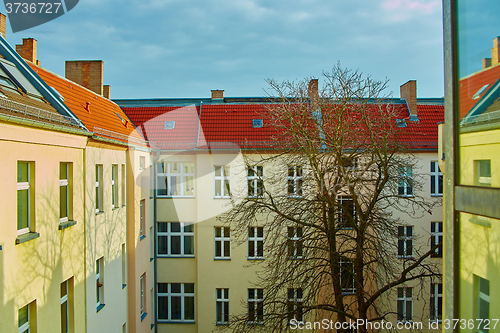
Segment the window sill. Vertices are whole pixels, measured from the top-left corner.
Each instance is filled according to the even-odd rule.
[[[154,259],[155,258],[150,258],[150,262],[152,262]]]
[[[100,212],[96,212],[95,215],[99,215],[104,214],[104,211],[98,211]]]
[[[161,195],[157,195],[157,198],[162,199],[187,199],[185,198],[189,199],[193,199],[196,197],[194,196],[171,196]]]
[[[158,322],[158,324],[195,324],[195,322],[193,319],[192,321],[188,320],[183,320],[185,321],[179,320],[163,320],[159,319]]]
[[[159,258],[177,259],[187,258],[191,259],[193,258],[194,260],[195,256],[193,255],[174,255],[176,256],[168,255],[162,255],[160,254],[156,256]]]
[[[229,261],[232,259],[230,258],[214,258],[214,261]]]
[[[140,237],[140,241],[141,241],[147,237],[145,235],[141,235]]]
[[[59,230],[63,230],[64,229],[72,226],[77,224],[77,221],[70,220],[68,221],[67,221],[59,223],[59,227],[58,228]]]
[[[20,235],[18,235],[16,239],[15,244],[21,244],[28,241],[38,238],[40,235],[39,233],[35,232],[30,232]]]
[[[155,325],[153,324],[151,324],[151,331],[153,329]]]
[[[404,256],[398,255],[398,259],[414,259],[414,257],[412,256]]]
[[[126,284],[122,284],[122,289],[126,288],[127,285]]]
[[[148,313],[143,313],[141,316],[141,322],[146,318],[147,314]]]
[[[442,192],[441,194],[431,194],[431,197],[443,197],[443,196]]]
[[[469,223],[470,222],[474,224],[489,228],[491,228],[491,223],[489,219],[490,218],[481,217],[477,217],[477,216],[469,219]]]
[[[227,326],[230,324],[228,323],[216,323],[216,326]]]
[[[124,207],[122,206],[118,207],[112,207],[112,211],[115,211],[120,209]]]
[[[97,312],[98,312],[104,308],[105,304],[101,304],[97,306],[96,311]]]
[[[265,258],[261,257],[257,258],[247,258],[247,260],[250,260],[248,261],[253,260],[265,260]]]
[[[230,196],[226,197],[214,196],[214,198],[212,199],[219,200],[223,199],[227,200],[232,198]]]

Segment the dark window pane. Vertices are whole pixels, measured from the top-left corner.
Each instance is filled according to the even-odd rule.
[[[181,297],[179,296],[172,296],[171,299],[171,307],[172,305],[171,314],[171,319],[182,319],[181,314]]]
[[[170,224],[171,228],[171,232],[180,232],[181,228],[180,225],[181,224],[177,222],[173,222],[171,223]]]
[[[158,249],[158,254],[168,254],[168,237],[166,236],[158,236],[158,245],[157,243]]]
[[[158,299],[158,319],[162,319],[167,320],[168,318],[168,297],[163,297],[159,296]]]
[[[194,255],[194,237],[192,236],[184,236],[184,254],[187,255]]]
[[[194,293],[194,284],[192,283],[187,283],[185,284],[184,285],[184,292],[187,293]]]
[[[172,283],[171,286],[171,292],[174,293],[180,293],[181,291],[181,284],[179,283]]]
[[[181,237],[179,236],[171,236],[171,253],[169,253],[173,255],[177,254],[181,254]]]
[[[193,320],[195,319],[194,314],[194,297],[185,297],[184,302],[184,315],[186,320]]]

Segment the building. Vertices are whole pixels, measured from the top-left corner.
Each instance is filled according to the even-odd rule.
[[[492,296],[500,290],[497,240],[500,234],[498,226],[499,212],[495,204],[499,199],[498,164],[497,151],[500,141],[498,116],[499,110],[500,53],[498,31],[498,4],[493,1],[487,1],[480,5],[454,0],[443,1],[445,23],[444,28],[446,97],[443,147],[443,162],[445,166],[445,221],[444,274],[445,288],[444,293],[445,307],[444,324],[445,332],[473,331],[484,332],[495,329],[499,315],[498,300]],[[449,324],[455,317],[468,323],[467,328],[459,327],[455,329]],[[477,55],[483,56],[492,54],[481,61]],[[482,20],[472,20],[480,14]]]

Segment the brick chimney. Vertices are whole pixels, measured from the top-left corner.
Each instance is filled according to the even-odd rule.
[[[482,69],[487,69],[485,68],[491,67],[492,61],[492,59],[490,58],[485,58],[483,59],[482,60]]]
[[[110,99],[110,85],[104,85],[103,88],[103,97],[108,98],[106,99]]]
[[[500,41],[500,37],[496,37],[493,41],[493,47],[491,51],[492,56],[491,60],[491,64],[492,66],[498,64],[500,61],[500,51],[499,47]]]
[[[37,43],[36,39],[32,38],[23,38],[23,42],[22,45],[16,45],[16,52],[23,58],[35,64],[37,64]]]
[[[91,61],[66,61],[65,66],[65,77],[70,80],[100,95],[103,95],[103,60],[93,60]]]
[[[311,102],[311,107],[313,111],[319,110],[318,109],[318,98],[319,100],[318,91],[318,79],[311,79],[311,80],[308,85],[308,97],[310,98]]]
[[[5,38],[6,26],[6,16],[4,14],[0,13],[0,32],[3,38]]]
[[[224,97],[224,90],[211,90],[211,97],[212,101],[223,101]]]
[[[400,95],[401,99],[405,99],[409,109],[410,114],[410,118],[412,116],[417,116],[417,81],[415,80],[411,80],[400,86]]]

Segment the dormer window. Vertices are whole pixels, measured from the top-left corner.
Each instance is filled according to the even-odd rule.
[[[472,99],[479,99],[481,96],[486,90],[489,86],[489,84],[487,84],[482,87],[473,95]]]
[[[164,124],[164,129],[174,129],[175,127],[175,121],[165,121]]]
[[[255,128],[262,128],[263,126],[263,119],[253,119],[252,122],[252,127]]]

